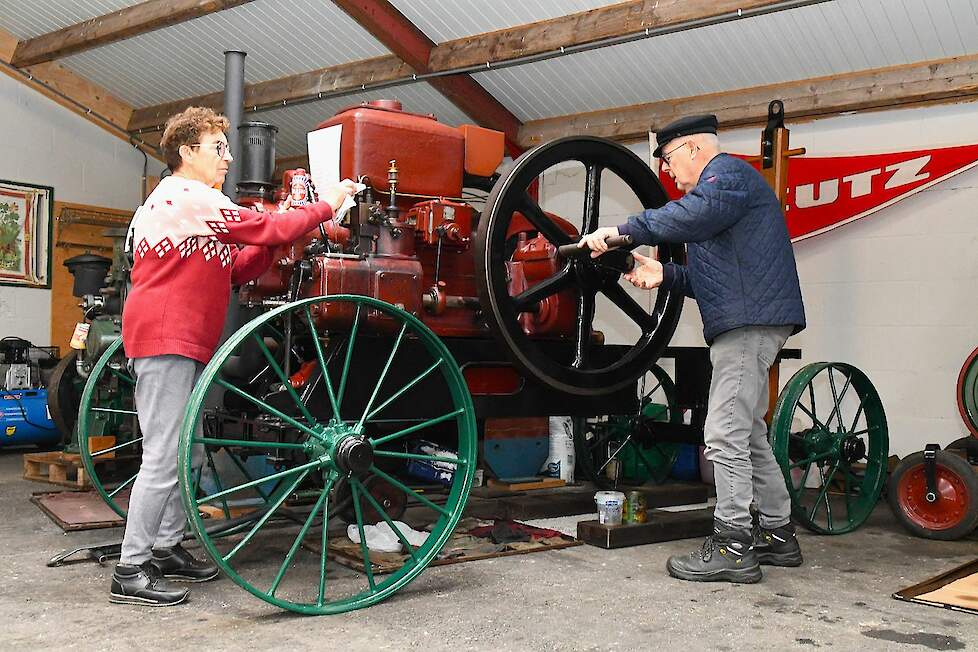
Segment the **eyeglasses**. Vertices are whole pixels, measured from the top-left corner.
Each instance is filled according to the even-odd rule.
[[[197,143],[189,145],[192,147],[207,147],[212,145],[215,146],[217,156],[222,159],[228,154],[230,154],[229,145],[223,141],[217,141],[212,143]]]
[[[687,144],[690,141],[685,141],[674,148],[668,152],[664,152],[660,158],[668,165],[672,164],[671,163],[671,155]]]

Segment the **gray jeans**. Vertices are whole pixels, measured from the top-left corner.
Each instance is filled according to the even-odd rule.
[[[142,462],[131,492],[120,563],[138,565],[151,559],[151,549],[171,547],[182,540],[186,520],[178,484],[178,451],[179,433],[190,394],[204,366],[194,360],[174,354],[134,359],[133,364],[136,377],[135,398],[140,428],[142,432]]]
[[[717,497],[715,518],[730,527],[748,529],[753,525],[749,510],[752,500],[756,502],[762,527],[775,528],[788,523],[790,516],[790,501],[784,478],[767,438],[767,426],[764,419],[768,406],[768,372],[791,331],[791,327],[748,326],[721,333],[710,346],[710,356],[713,367],[707,416],[704,429],[705,457],[713,463]]]

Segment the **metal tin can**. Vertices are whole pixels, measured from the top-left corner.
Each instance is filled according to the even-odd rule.
[[[626,522],[631,523],[644,523],[647,519],[647,503],[644,493],[640,491],[630,491],[627,497],[626,512]]]

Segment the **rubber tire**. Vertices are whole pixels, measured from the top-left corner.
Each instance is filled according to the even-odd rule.
[[[936,455],[936,464],[956,475],[964,482],[969,493],[969,503],[962,519],[952,527],[940,530],[927,529],[910,518],[901,504],[899,486],[903,475],[924,464],[924,452],[920,451],[905,457],[891,474],[887,487],[887,497],[891,508],[898,521],[910,532],[916,536],[937,540],[955,540],[965,536],[978,527],[978,472],[966,461],[953,453],[938,451]]]

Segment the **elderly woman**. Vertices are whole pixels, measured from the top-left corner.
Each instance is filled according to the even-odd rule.
[[[215,350],[221,336],[232,285],[240,285],[258,277],[273,262],[273,246],[291,242],[329,219],[355,189],[350,180],[323,190],[323,201],[281,215],[239,208],[219,190],[232,159],[225,133],[229,125],[226,118],[207,108],[192,107],[168,119],[160,146],[173,175],[164,179],[136,212],[129,230],[134,261],[131,276],[132,288],[127,297],[123,317],[123,338],[126,355],[132,359],[136,376],[135,401],[143,442],[142,464],[131,493],[121,557],[112,577],[110,597],[111,602],[157,606],[175,605],[186,600],[190,591],[174,586],[166,578],[197,583],[215,578],[218,572],[216,566],[196,559],[180,546],[186,519],[178,490],[177,459],[178,435],[185,407],[196,380]]]

